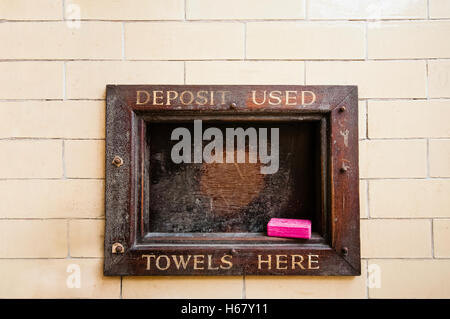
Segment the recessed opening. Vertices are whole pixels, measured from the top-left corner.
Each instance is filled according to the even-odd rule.
[[[204,238],[252,238],[265,235],[267,222],[273,217],[282,218],[308,219],[312,221],[313,241],[325,236],[324,208],[322,204],[321,131],[320,121],[264,122],[245,122],[203,121],[201,127],[201,136],[194,130],[194,121],[170,123],[147,123],[146,135],[147,147],[147,174],[149,187],[144,226],[146,237],[155,240],[166,238]],[[205,131],[210,128],[216,128],[221,132],[223,149],[220,155],[225,163],[206,163],[202,157],[202,163],[195,163],[194,153],[196,145],[201,145],[202,152],[211,140],[202,138]],[[171,134],[178,128],[184,128],[189,131],[190,137],[191,163],[175,163],[172,154],[173,149],[180,140],[171,140]],[[257,133],[257,149],[250,146],[251,137],[245,136],[245,146],[242,150],[238,149],[238,141],[234,136],[234,148],[230,150],[227,146],[227,129],[241,128],[247,132],[252,131]],[[273,129],[278,129],[279,139],[278,143],[279,157],[277,166],[273,161],[261,160],[264,151],[271,155],[271,150],[276,148],[276,141],[272,135]],[[238,151],[243,151],[245,162],[241,163],[237,159]],[[227,163],[227,153],[232,153],[234,163]],[[267,143],[259,144],[260,140],[264,141],[264,129],[267,133]],[[257,163],[250,162],[250,157],[256,155]],[[265,173],[261,170],[266,167]]]

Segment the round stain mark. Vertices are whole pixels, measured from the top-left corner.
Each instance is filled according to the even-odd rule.
[[[200,180],[200,191],[211,199],[212,212],[220,216],[231,215],[238,212],[258,196],[264,187],[264,175],[260,172],[261,162],[253,163],[248,163],[248,150],[246,150],[246,163],[202,163],[202,174]],[[237,151],[234,151],[236,159]]]

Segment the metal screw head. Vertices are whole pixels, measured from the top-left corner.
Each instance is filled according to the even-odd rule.
[[[236,109],[237,108],[237,104],[233,102],[233,103],[230,104],[230,109]]]
[[[121,167],[119,166],[123,165],[123,161],[121,157],[117,156],[115,156],[112,162],[112,164],[113,164],[117,167]]]
[[[115,254],[123,254],[124,252],[124,248],[122,244],[118,243],[114,243],[112,246],[112,253]]]
[[[345,111],[346,109],[346,107],[344,106],[340,106],[342,107],[339,107],[338,111],[341,113]]]
[[[346,166],[342,166],[340,169],[340,172],[343,173],[347,172],[347,170],[348,170]]]
[[[342,254],[345,256],[349,255],[348,254],[348,248],[347,247],[343,247],[341,250]]]

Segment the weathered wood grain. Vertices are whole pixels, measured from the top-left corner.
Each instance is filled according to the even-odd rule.
[[[247,274],[270,275],[360,275],[358,175],[358,140],[357,89],[353,86],[181,86],[155,85],[115,86],[110,84],[107,89],[106,150],[106,189],[105,200],[106,218],[104,275],[226,275]],[[263,176],[257,172],[260,164],[184,164],[184,168],[175,166],[166,158],[171,146],[166,137],[173,127],[191,122],[199,118],[209,125],[222,128],[232,125],[243,127],[280,127],[280,168],[278,176]],[[302,218],[312,220],[313,233],[310,240],[266,237],[264,225],[271,217]],[[227,91],[223,98],[219,95],[202,106],[203,98],[186,105],[169,95],[164,95],[168,91],[182,92],[189,91],[195,96],[202,91]],[[257,90],[256,100],[262,102],[262,91],[297,92],[280,94],[280,104],[255,103],[249,92]],[[154,103],[145,101],[137,96],[136,91],[161,91]],[[111,248],[114,243],[121,243],[125,251],[113,254]],[[111,162],[116,155],[124,160],[119,168]],[[315,92],[314,100],[310,93],[303,92]]]

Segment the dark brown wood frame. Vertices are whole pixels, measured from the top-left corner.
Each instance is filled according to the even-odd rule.
[[[105,202],[106,218],[104,275],[354,275],[360,275],[359,206],[358,143],[358,102],[356,86],[317,86],[207,85],[107,85],[106,125],[106,183]],[[235,237],[217,234],[209,236],[168,236],[147,238],[143,228],[143,219],[149,186],[146,174],[146,122],[183,121],[194,119],[225,121],[320,121],[321,129],[322,177],[322,210],[325,215],[326,241],[318,235],[307,241],[274,238],[257,235]],[[137,105],[136,90],[177,90],[225,90],[231,92],[225,104],[209,106],[197,106],[173,105],[169,106]],[[265,105],[259,108],[249,107],[247,94],[251,90],[296,90],[313,91],[316,95],[315,102],[307,105],[281,106]],[[166,261],[174,256],[203,256],[199,268],[188,265],[185,269],[165,266],[148,268],[148,258],[142,255],[151,255],[154,260],[160,256]],[[281,258],[301,255],[306,260],[315,259],[313,267],[278,267],[258,264],[258,255],[265,257],[271,255],[272,265],[277,255]],[[216,262],[226,255],[233,264],[232,268],[206,267],[211,261]]]

